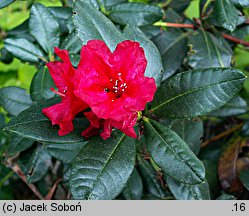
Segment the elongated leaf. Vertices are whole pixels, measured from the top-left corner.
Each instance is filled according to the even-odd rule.
[[[27,94],[25,89],[24,89],[17,87],[5,87],[0,89],[0,106],[4,108],[9,114],[16,116],[21,112],[26,109],[30,107],[32,104],[32,100],[30,99],[30,95]]]
[[[16,134],[29,139],[36,141],[48,143],[67,143],[84,142],[85,140],[81,135],[80,137],[81,132],[88,127],[88,121],[82,118],[78,119],[76,118],[74,122],[75,130],[71,133],[65,136],[58,136],[58,126],[52,126],[51,122],[46,116],[42,114],[42,110],[44,107],[48,107],[59,102],[59,98],[53,98],[47,101],[43,101],[32,106],[28,109],[21,113],[16,117],[11,120],[4,129],[5,131]]]
[[[147,67],[146,69],[145,76],[152,77],[154,78],[158,86],[160,85],[162,77],[162,73],[163,69],[162,63],[159,51],[158,50],[154,44],[149,40],[146,37],[139,28],[130,26],[128,26],[124,29],[123,33],[126,39],[135,40],[133,41],[138,41],[143,48],[145,52],[146,57],[148,61]]]
[[[16,0],[1,0],[0,3],[0,9],[5,7],[14,2]]]
[[[210,200],[209,187],[206,181],[203,182],[199,184],[190,185],[179,182],[169,176],[165,177],[168,186],[175,197],[176,199],[181,200]]]
[[[104,40],[108,47],[112,50],[114,50],[116,46],[119,42],[123,41],[124,39],[122,35],[111,21],[106,17],[99,11],[96,10],[91,4],[86,1],[82,0],[76,0],[73,9],[73,20],[76,30],[77,34],[83,43],[84,44],[88,41],[94,39],[100,39]]]
[[[212,112],[208,115],[214,116],[218,116],[223,117],[237,115],[243,114],[247,112],[248,111],[248,107],[246,101],[242,98],[238,96],[236,96],[226,104],[219,109]]]
[[[200,149],[201,139],[203,137],[204,133],[204,129],[202,121],[199,119],[190,120],[188,119],[179,119],[172,121],[170,125],[171,129],[177,133],[189,146],[192,151],[197,155],[198,154]]]
[[[159,182],[157,178],[157,174],[156,172],[150,164],[149,162],[140,157],[138,159],[138,169],[144,182],[144,186],[146,190],[146,192],[154,196],[158,199],[162,199],[166,197],[167,195],[167,193]]]
[[[203,182],[205,175],[205,169],[202,163],[194,154],[186,143],[173,131],[167,127],[157,122],[150,119],[145,119],[145,138],[148,149],[153,159],[160,168],[168,175],[180,182],[190,184],[197,184]]]
[[[47,68],[40,68],[33,78],[30,89],[31,96],[32,100],[38,102],[42,100],[48,99],[54,97],[55,95],[50,89],[51,87],[55,87],[54,83]]]
[[[41,4],[37,3],[36,3],[34,4],[33,4],[31,9],[30,16],[29,27],[31,35],[35,38],[44,50],[48,53],[53,53],[54,47],[55,47],[59,46],[60,40],[60,33],[59,24],[57,20],[51,11],[47,8]]]
[[[36,151],[35,151],[30,159],[28,171],[27,179],[28,183],[33,183],[38,181],[47,173],[48,169],[51,164],[51,156],[50,156],[45,148],[41,146],[39,146]]]
[[[163,32],[155,37],[153,37],[153,41],[158,48],[160,52],[162,58],[163,66],[164,70],[163,79],[164,80],[168,78],[174,74],[180,67],[183,62],[183,61],[187,54],[187,38],[188,34],[180,31],[163,31]]]
[[[245,7],[249,7],[249,1],[247,0],[231,0],[233,4],[234,3],[236,6]]]
[[[195,117],[200,115],[204,115],[220,107],[229,101],[239,92],[243,85],[245,77],[239,70],[231,68],[211,68],[207,69],[203,69],[193,70],[181,73],[180,73],[165,81],[158,89],[155,95],[152,107],[153,112],[160,117],[172,118]]]
[[[82,43],[77,36],[75,32],[73,32],[67,36],[64,40],[61,45],[61,49],[65,49],[69,51],[71,53],[77,53],[81,50],[82,44]]]
[[[218,24],[224,28],[230,31],[234,31],[236,27],[237,22],[239,17],[239,12],[234,6],[231,1],[232,0],[217,0],[214,2],[214,6],[213,8],[214,12],[214,16]]]
[[[77,142],[79,143],[73,142],[75,143],[63,144],[58,143],[54,144],[46,144],[45,146],[50,155],[51,155],[57,159],[62,161],[65,163],[71,163],[76,157],[79,152],[82,148],[87,142]]]
[[[152,24],[159,20],[163,17],[163,10],[159,7],[158,6],[141,3],[134,3],[131,2],[127,3],[119,4],[117,5],[112,7],[111,12],[109,16],[113,21],[122,25],[131,24],[129,25],[139,26],[143,26]]]
[[[13,135],[13,137],[12,135],[10,141],[7,151],[10,154],[14,154],[18,153],[27,149],[31,146],[32,146],[33,142],[32,140],[29,140],[17,135]]]
[[[102,11],[104,7],[105,11],[106,9],[106,11],[111,10],[112,7],[119,4],[127,2],[127,0],[88,0],[92,5],[98,9],[100,8]]]
[[[143,186],[141,177],[140,177],[138,172],[136,168],[134,168],[134,169],[128,181],[128,182],[123,191],[122,194],[126,200],[140,200],[143,192]]]
[[[123,134],[121,132],[115,131],[110,139],[106,141],[99,137],[96,137],[89,141],[87,145],[83,147],[72,165],[70,181],[70,185],[72,194],[75,199],[113,199],[121,192],[133,170],[135,159],[135,144],[134,139],[127,137]]]
[[[227,42],[222,39],[217,35],[216,37],[210,33],[203,30],[198,30],[200,31],[196,32],[191,36],[190,35],[188,43],[190,47],[191,45],[191,51],[188,56],[188,61],[189,65],[193,68],[197,68],[218,67],[230,67],[231,65],[232,56],[232,52]]]
[[[4,40],[4,42],[5,48],[14,56],[23,61],[25,61],[35,63],[39,62],[41,58],[45,58],[44,55],[40,49],[32,43],[26,39],[22,38],[8,38]]]

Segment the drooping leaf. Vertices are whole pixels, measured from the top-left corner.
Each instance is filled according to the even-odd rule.
[[[143,187],[142,180],[136,168],[134,168],[134,169],[122,193],[122,194],[126,200],[140,200],[142,196],[143,191]]]
[[[180,182],[188,184],[197,184],[203,182],[205,177],[205,171],[204,167],[202,163],[194,154],[186,143],[173,131],[167,127],[155,121],[150,119],[146,119],[144,124],[145,128],[145,138],[148,150],[153,159],[156,163],[163,171],[165,173]]]
[[[248,111],[248,107],[246,102],[243,98],[239,96],[235,96],[226,104],[219,109],[212,112],[208,115],[214,116],[218,116],[222,117],[231,116],[240,115],[246,113]]]
[[[5,48],[14,56],[19,59],[23,61],[25,61],[33,63],[38,63],[43,58],[45,58],[43,52],[36,46],[32,43],[26,39],[22,38],[8,38],[4,40],[4,42]]]
[[[57,159],[62,161],[65,163],[71,163],[76,157],[79,152],[82,148],[87,142],[76,142],[72,143],[63,143],[65,144],[58,143],[52,144],[54,143],[46,144],[45,147],[49,153],[51,155]]]
[[[28,167],[28,172],[27,179],[28,183],[33,183],[39,181],[47,172],[51,164],[51,157],[43,146],[39,146],[33,153],[32,158],[31,156],[30,161]]]
[[[33,142],[32,140],[29,140],[17,135],[12,135],[14,136],[11,136],[9,145],[7,150],[8,154],[14,154],[18,153],[27,149],[31,146],[32,146]]]
[[[32,140],[40,142],[51,143],[66,143],[66,144],[78,142],[83,142],[86,140],[80,135],[83,130],[87,128],[89,123],[86,119],[80,118],[76,118],[74,122],[75,128],[73,132],[65,136],[58,136],[58,126],[53,126],[50,120],[46,116],[42,114],[42,108],[48,107],[57,103],[60,101],[58,98],[53,98],[46,101],[43,101],[32,106],[28,109],[21,113],[16,117],[11,119],[11,120],[6,126],[4,130],[8,132],[13,133]]]
[[[208,200],[210,199],[209,188],[208,184],[206,181],[206,180],[201,183],[197,184],[186,184],[179,182],[172,178],[168,176],[165,177],[168,186],[175,197],[176,199],[181,200]]]
[[[188,44],[191,48],[191,50],[188,55],[188,61],[189,65],[193,68],[197,68],[218,67],[230,67],[231,65],[232,56],[232,52],[229,46],[226,41],[223,40],[225,39],[221,39],[219,35],[215,36],[210,33],[202,29],[192,34],[189,38]]]
[[[124,29],[123,34],[126,39],[128,39],[133,40],[139,42],[142,48],[144,49],[147,61],[148,61],[145,73],[145,76],[152,77],[154,78],[158,86],[160,85],[162,77],[162,73],[163,69],[162,63],[159,51],[158,50],[154,44],[149,40],[146,37],[139,28],[130,26],[128,26]]]
[[[43,68],[43,67],[39,69],[33,78],[32,83],[31,81],[30,91],[32,100],[38,102],[42,100],[45,100],[54,97],[55,95],[50,89],[51,87],[55,87],[54,83],[49,72],[47,68]]]
[[[155,44],[158,48],[160,52],[162,59],[164,69],[163,80],[167,79],[168,78],[174,74],[180,67],[183,62],[183,61],[187,54],[187,39],[188,33],[186,33],[179,31],[164,31],[152,39]]]
[[[230,31],[234,31],[236,27],[237,22],[239,17],[239,12],[232,3],[231,0],[217,0],[214,2],[213,13],[213,14],[219,26],[221,26],[226,29]]]
[[[170,125],[171,129],[177,133],[189,146],[192,151],[197,155],[198,154],[200,149],[201,139],[202,138],[204,134],[204,130],[203,123],[200,119],[191,119],[193,120],[187,119],[178,119],[173,121],[172,121]]]
[[[206,69],[202,69],[192,70],[178,74],[165,81],[158,89],[155,95],[152,105],[152,112],[160,117],[171,118],[196,117],[197,116],[204,115],[222,106],[232,99],[240,90],[242,88],[245,78],[242,72],[236,69],[230,68],[210,68]]]
[[[143,26],[152,24],[159,20],[163,17],[163,10],[159,7],[155,5],[151,5],[142,3],[134,3],[131,2],[127,3],[119,4],[117,5],[112,7],[109,16],[111,20],[122,25],[126,25],[129,24],[135,26]]]
[[[82,149],[76,158],[72,165],[70,181],[70,185],[72,194],[75,199],[113,199],[121,192],[133,170],[135,161],[135,144],[134,139],[127,137],[123,134],[121,132],[115,131],[110,139],[106,141],[99,137],[95,137],[88,142]]]
[[[43,5],[38,3],[34,3],[31,8],[29,24],[29,27],[31,35],[35,38],[42,48],[48,53],[53,53],[54,47],[55,47],[59,46],[60,40],[60,31],[59,24],[57,20],[51,11]]]
[[[16,0],[1,0],[0,5],[0,9],[5,7],[14,2]]]
[[[14,116],[17,116],[19,113],[28,108],[32,105],[32,100],[30,99],[30,95],[27,94],[25,89],[19,88],[20,87],[16,87],[12,86],[14,87],[5,87],[0,89],[0,106],[4,108],[8,113]]]

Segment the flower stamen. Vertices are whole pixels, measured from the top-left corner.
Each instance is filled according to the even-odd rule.
[[[65,97],[65,94],[62,93],[56,90],[52,87],[49,89],[56,94],[60,96]],[[66,93],[66,90],[64,90],[64,93]]]

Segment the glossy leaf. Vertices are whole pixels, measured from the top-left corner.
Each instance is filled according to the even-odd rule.
[[[221,26],[226,29],[230,31],[234,31],[236,27],[237,22],[239,17],[239,12],[232,3],[231,0],[215,0],[213,10],[214,16],[219,26]]]
[[[86,140],[80,135],[83,130],[87,128],[89,124],[87,120],[82,118],[78,119],[76,118],[74,122],[75,130],[71,133],[65,136],[58,136],[58,126],[52,126],[51,122],[46,116],[42,114],[42,110],[44,107],[48,107],[54,104],[59,102],[59,98],[53,98],[47,101],[43,101],[32,106],[28,109],[21,113],[16,117],[11,119],[11,120],[7,125],[4,130],[8,132],[13,133],[32,140],[40,142],[51,143],[65,143],[70,144],[68,143],[82,142]]]
[[[155,95],[152,105],[152,112],[160,117],[173,118],[195,117],[197,116],[204,115],[222,106],[228,102],[239,92],[243,85],[245,77],[239,70],[231,68],[210,68],[206,69],[201,69],[193,70],[177,74],[164,82],[158,89]]]
[[[40,68],[37,72],[33,78],[30,88],[31,97],[33,101],[39,102],[39,101],[48,99],[54,97],[55,95],[50,89],[51,87],[55,87],[54,83],[47,68]]]
[[[145,138],[148,150],[153,159],[156,163],[163,171],[165,173],[180,182],[190,184],[197,184],[203,182],[205,175],[205,170],[203,165],[194,154],[186,143],[173,131],[167,127],[157,122],[150,119],[146,119],[144,124],[145,128]]]
[[[0,89],[0,106],[4,108],[8,113],[14,116],[17,116],[19,113],[28,108],[32,105],[32,100],[30,99],[30,95],[27,94],[25,89],[19,88],[20,87],[16,87],[12,86],[14,87],[5,87]]]
[[[29,163],[28,168],[29,171],[28,172],[27,179],[28,183],[33,183],[39,181],[47,172],[51,164],[51,157],[43,146],[39,146],[36,151],[34,151]]]
[[[75,199],[114,199],[122,190],[131,174],[134,167],[135,159],[135,144],[134,139],[127,137],[123,134],[121,132],[115,131],[110,139],[105,141],[99,137],[95,137],[86,144],[79,153],[72,165],[71,171],[70,184],[72,194]]]
[[[191,51],[189,53],[188,57],[188,61],[189,65],[193,68],[197,68],[218,67],[230,67],[231,65],[232,56],[232,52],[227,42],[222,39],[217,35],[216,37],[210,33],[205,31],[206,30],[198,30],[200,31],[196,32],[189,37],[188,45],[191,47]]]
[[[0,9],[5,7],[14,2],[16,0],[1,0],[0,5]]]
[[[233,4],[234,3],[236,6],[243,7],[249,7],[249,1],[247,0],[231,0]]]
[[[203,182],[199,184],[186,184],[179,182],[169,176],[165,177],[168,186],[175,197],[176,199],[181,200],[210,200],[209,187],[206,181]]]
[[[55,47],[59,46],[60,40],[60,33],[59,24],[51,11],[43,5],[38,3],[34,3],[32,6],[30,14],[29,27],[31,35],[35,38],[42,48],[48,53],[53,53],[54,47]]]
[[[33,142],[32,140],[29,140],[17,135],[12,135],[14,136],[11,136],[9,145],[7,150],[8,154],[15,154],[23,151],[27,149],[32,146]]]
[[[100,8],[103,12],[104,9],[106,11],[111,10],[112,7],[119,4],[127,2],[127,0],[88,0],[92,5],[98,9]]]
[[[110,19],[117,23],[122,24],[120,25],[125,25],[129,24],[135,26],[143,26],[152,24],[159,20],[163,17],[163,12],[161,8],[157,6],[141,3],[134,3],[131,2],[127,3],[119,4],[117,5],[112,7],[111,11],[109,15]]]
[[[77,53],[81,50],[82,44],[82,43],[79,39],[75,32],[73,32],[69,34],[64,40],[61,45],[61,49],[65,49],[69,51],[71,53]]]
[[[122,194],[126,200],[140,200],[142,196],[143,191],[143,187],[142,180],[136,168],[134,168],[134,169],[122,193]]]
[[[24,61],[35,63],[39,62],[43,58],[45,58],[43,52],[35,45],[26,39],[22,38],[8,38],[4,40],[4,43],[5,47],[12,55],[21,60]]]

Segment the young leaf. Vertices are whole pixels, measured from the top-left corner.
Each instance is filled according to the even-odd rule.
[[[0,106],[4,108],[8,113],[14,116],[17,116],[19,113],[28,108],[32,105],[32,100],[30,99],[30,95],[27,94],[25,89],[19,88],[20,87],[16,87],[12,86],[14,87],[5,87],[0,89]]]
[[[25,61],[33,63],[37,63],[43,58],[45,58],[43,52],[36,46],[32,43],[26,39],[22,38],[8,38],[4,40],[4,42],[5,48],[14,56],[19,59],[23,61]]]
[[[140,177],[138,172],[136,168],[134,168],[134,169],[128,181],[128,182],[123,191],[122,194],[126,200],[140,200],[142,196],[143,190],[143,186],[141,177]]]
[[[38,103],[32,106],[28,109],[19,114],[17,117],[11,119],[4,129],[5,131],[16,134],[29,139],[40,142],[51,143],[66,143],[66,144],[78,142],[83,142],[86,140],[80,135],[83,130],[87,128],[89,124],[87,120],[82,118],[78,119],[76,118],[74,122],[75,130],[71,133],[65,136],[58,136],[58,126],[52,126],[51,122],[46,116],[42,114],[42,110],[44,107],[48,107],[55,104],[59,102],[59,98],[52,98],[52,99]]]
[[[95,137],[86,144],[79,153],[72,165],[70,181],[70,185],[72,194],[75,199],[106,199],[114,199],[122,190],[131,174],[134,167],[135,159],[135,144],[134,139],[127,137],[119,131],[114,131],[112,137],[105,141],[99,137]]]
[[[227,43],[224,39],[221,39],[219,35],[215,36],[210,33],[202,29],[190,35],[188,43],[191,48],[191,50],[188,55],[188,62],[191,67],[197,69],[197,68],[218,67],[231,67],[232,53],[231,49]]]
[[[30,88],[31,97],[33,101],[39,102],[39,101],[48,99],[54,97],[55,95],[50,89],[51,87],[55,87],[54,83],[47,68],[42,67],[42,68],[39,69],[33,78]]]
[[[152,24],[159,20],[163,17],[163,10],[159,7],[158,6],[141,3],[136,3],[131,2],[127,3],[119,4],[117,5],[112,7],[109,15],[110,19],[119,24],[124,25],[131,24],[129,25],[138,26],[143,26]]]
[[[181,200],[208,200],[210,199],[209,188],[208,184],[206,181],[206,180],[201,183],[192,185],[179,182],[175,180],[175,179],[168,176],[165,177],[168,186],[175,197],[176,199]]]
[[[206,114],[222,106],[232,99],[232,97],[238,93],[242,87],[245,79],[244,74],[239,70],[231,68],[209,68],[205,69],[192,70],[178,74],[165,81],[158,89],[155,95],[152,105],[152,112],[160,117],[171,118],[175,118],[194,117]]]
[[[202,163],[194,154],[186,143],[173,131],[167,127],[157,122],[150,119],[146,119],[144,124],[145,128],[145,138],[148,150],[153,159],[160,168],[168,175],[180,182],[191,185],[200,183],[204,181],[205,175],[205,169]]]
[[[57,20],[51,11],[43,5],[38,3],[34,3],[31,8],[29,26],[30,31],[31,35],[35,38],[43,49],[48,53],[53,53],[54,47],[55,47],[59,46],[60,40],[60,31],[59,24]]]

